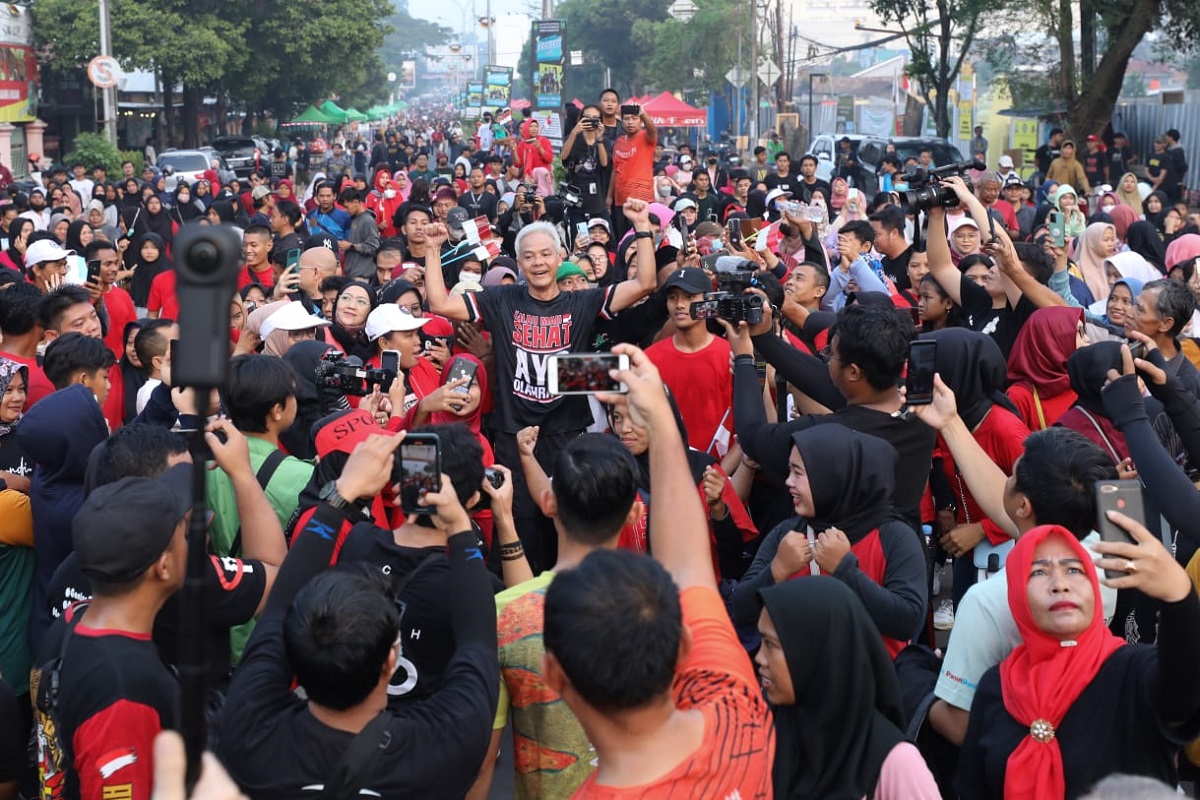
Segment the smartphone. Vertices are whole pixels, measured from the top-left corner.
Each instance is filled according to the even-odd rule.
[[[89,283],[98,283],[99,281],[100,268],[101,262],[97,259],[87,261],[87,265],[86,278]]]
[[[1055,211],[1051,211],[1047,216],[1047,223],[1051,240],[1056,247],[1064,247],[1066,242],[1065,227],[1065,221],[1061,212]]]
[[[298,248],[292,248],[287,251],[285,261],[285,269],[290,269],[299,264],[302,251]]]
[[[400,374],[400,353],[396,350],[383,350],[381,354],[381,368],[390,375],[389,379],[385,383],[380,385],[380,391],[386,393],[391,387],[391,383]]]
[[[1102,541],[1135,544],[1135,540],[1125,529],[1108,519],[1106,512],[1110,510],[1118,511],[1144,525],[1145,517],[1141,483],[1137,480],[1102,480],[1096,482],[1095,489],[1097,504],[1097,528]],[[1106,578],[1117,578],[1126,574],[1122,571],[1105,569]]]
[[[908,406],[932,404],[933,397],[934,377],[936,370],[936,358],[937,342],[933,340],[915,340],[910,345],[906,379],[906,401]]]
[[[577,223],[577,239],[582,239],[587,243],[590,239],[589,231],[586,222]]]
[[[908,311],[912,320],[914,328],[920,328],[922,323],[921,313],[919,307],[913,306],[908,309]]]
[[[431,515],[435,513],[435,508],[420,504],[426,492],[438,492],[441,488],[440,476],[442,471],[441,462],[440,441],[438,435],[433,433],[408,433],[399,448],[399,477],[401,508],[407,514],[420,514]]]
[[[1141,358],[1145,359],[1146,353],[1146,345],[1140,341],[1133,339],[1127,339],[1126,343],[1130,351],[1132,358],[1136,359]]]
[[[453,360],[449,371],[447,383],[454,382],[465,378],[469,379],[468,383],[463,386],[453,390],[453,392],[465,395],[469,394],[475,378],[478,366],[477,363],[468,359],[459,357]]]
[[[737,219],[732,219],[727,222],[727,237],[729,249],[737,248],[741,248],[743,243],[742,233],[741,220]]]
[[[586,395],[601,392],[627,393],[628,389],[626,385],[609,377],[610,370],[625,370],[629,368],[629,356],[607,353],[582,353],[566,355],[554,355],[550,357],[548,369],[551,395]]]

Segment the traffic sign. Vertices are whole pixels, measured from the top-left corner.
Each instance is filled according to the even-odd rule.
[[[738,66],[735,66],[725,73],[725,78],[734,86],[739,89],[743,87],[750,77],[749,71]]]
[[[87,72],[89,79],[97,88],[108,89],[116,87],[123,77],[123,72],[117,60],[110,56],[97,56],[90,61],[87,68]]]
[[[768,87],[773,86],[781,75],[781,72],[771,59],[765,58],[760,63],[757,73],[758,78]]]

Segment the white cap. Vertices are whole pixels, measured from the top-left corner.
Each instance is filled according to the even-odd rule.
[[[772,201],[779,197],[792,197],[791,193],[778,188],[770,190],[767,195],[765,201],[766,204],[769,208]]]
[[[420,318],[414,316],[393,303],[387,303],[379,306],[372,311],[367,319],[365,329],[368,339],[373,341],[386,334],[398,331],[410,331],[420,329],[430,320],[424,317]]]
[[[588,220],[587,225],[589,230],[595,227],[602,227],[611,233],[611,227],[608,221],[601,217],[595,217]]]
[[[262,324],[260,330],[260,336],[265,339],[268,335],[277,330],[288,331],[308,330],[312,328],[328,326],[332,324],[308,312],[300,301],[291,301],[270,315]]]
[[[677,213],[689,208],[696,209],[698,208],[697,202],[689,198],[685,197],[677,200],[673,207],[673,208]]]
[[[1001,155],[998,160],[998,166],[1002,168],[1014,168],[1014,162],[1011,156],[1005,155]]]
[[[55,240],[42,239],[28,245],[24,259],[27,268],[40,263],[61,260],[65,259],[76,254],[74,250],[63,249]]]

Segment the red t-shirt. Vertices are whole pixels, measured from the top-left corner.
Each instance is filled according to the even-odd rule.
[[[265,272],[252,271],[249,265],[244,267],[239,274],[238,283],[238,287],[239,291],[252,283],[257,283],[269,290],[273,288],[275,280],[274,273],[272,266],[268,262]]]
[[[1042,430],[1055,424],[1062,415],[1073,406],[1077,398],[1076,393],[1070,389],[1048,399],[1039,393],[1038,401],[1041,407],[1041,416],[1044,420],[1044,425],[1038,413],[1038,405],[1035,401],[1029,385],[1024,383],[1017,383],[1009,387],[1007,394],[1019,411],[1022,419],[1030,431]]]
[[[28,411],[34,404],[55,391],[53,384],[49,381],[36,359],[27,359],[8,352],[0,352],[0,357],[18,363],[28,368],[27,399],[23,411]]]
[[[158,318],[178,320],[179,316],[179,304],[176,291],[177,279],[175,270],[169,270],[159,274],[153,279],[148,297],[147,310],[153,312],[158,312]]]
[[[613,163],[614,201],[618,206],[631,197],[649,202],[654,202],[653,173],[654,153],[655,147],[644,130],[638,132],[631,138],[626,135],[619,136],[612,148]]]
[[[123,357],[125,345],[124,332],[127,324],[137,320],[137,313],[131,297],[124,289],[114,286],[102,296],[110,321],[108,333],[105,337],[105,342],[113,352],[118,361]]]
[[[671,390],[688,432],[689,446],[706,453],[722,424],[732,433],[733,423],[731,410],[733,385],[730,364],[731,348],[725,339],[714,336],[707,346],[694,353],[683,352],[676,347],[673,339],[663,339],[646,350],[646,354],[658,369],[664,381]]]
[[[1019,418],[1007,409],[994,405],[972,434],[975,440],[996,465],[1007,475],[1012,475],[1014,462],[1023,454],[1024,441],[1029,435],[1029,430]],[[956,496],[957,524],[981,523],[989,541],[999,544],[1010,539],[1007,533],[987,517],[967,487],[965,481],[960,481],[952,455],[939,436],[934,456],[941,456],[943,460],[943,471]]]

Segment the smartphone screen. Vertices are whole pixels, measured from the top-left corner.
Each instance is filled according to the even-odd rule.
[[[291,268],[299,263],[302,251],[298,248],[288,249],[286,254],[285,269]]]
[[[478,366],[476,363],[465,358],[456,358],[452,363],[448,376],[447,383],[451,383],[465,378],[469,379],[468,383],[458,388],[453,390],[453,392],[465,395],[469,394],[474,381]]]
[[[1097,504],[1097,528],[1102,541],[1135,544],[1134,539],[1125,529],[1108,519],[1106,512],[1112,509],[1132,518],[1141,524],[1145,525],[1145,515],[1141,483],[1137,480],[1103,480],[1096,482],[1095,489]],[[1123,576],[1125,572],[1105,569],[1105,574],[1109,579]]]
[[[920,327],[922,323],[921,314],[919,307],[913,306],[908,309],[911,318],[915,329]]]
[[[588,353],[584,354],[560,355],[550,357],[550,368],[551,393],[558,395],[577,394],[593,394],[599,392],[614,392],[623,393],[627,391],[626,386],[610,377],[609,371],[615,369],[628,369],[628,356],[605,353]]]
[[[577,223],[577,238],[587,241],[590,239],[588,228],[586,222]]]
[[[101,263],[99,259],[87,261],[87,282],[96,283],[99,281],[100,267]]]
[[[712,319],[718,317],[719,304],[719,300],[711,299],[712,300],[697,301],[692,303],[689,308],[689,314],[692,319]]]
[[[410,514],[435,514],[434,508],[421,505],[421,501],[426,493],[440,491],[441,460],[440,455],[440,442],[437,435],[429,433],[415,434],[410,433],[399,446],[401,507],[403,511]]]
[[[400,374],[400,356],[399,351],[393,350],[384,350],[381,354],[381,368],[391,376],[385,385],[380,386],[380,392],[387,392],[391,387],[391,382]]]
[[[934,376],[936,369],[936,340],[918,340],[912,342],[910,346],[906,380],[906,401],[909,406],[930,404],[933,398]]]

